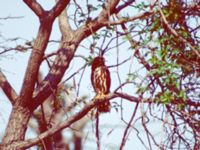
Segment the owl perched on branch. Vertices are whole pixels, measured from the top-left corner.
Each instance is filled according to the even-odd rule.
[[[98,56],[98,57],[95,58],[92,63],[91,80],[93,87],[96,93],[95,101],[96,100],[103,99],[110,91],[110,86],[111,82],[110,73],[108,69],[105,65],[105,61],[103,57]],[[109,112],[110,110],[110,102],[108,101],[101,103],[97,106],[97,110],[100,112]]]

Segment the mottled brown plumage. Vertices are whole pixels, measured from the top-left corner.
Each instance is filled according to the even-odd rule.
[[[93,87],[96,93],[95,101],[101,99],[110,92],[110,86],[111,82],[110,75],[108,68],[105,65],[104,58],[99,56],[93,60],[92,67],[91,79]],[[108,100],[107,102],[101,103],[98,105],[97,110],[100,112],[109,112],[110,110],[110,103]]]

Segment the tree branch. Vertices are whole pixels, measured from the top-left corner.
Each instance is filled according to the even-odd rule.
[[[74,115],[70,117],[66,120],[54,126],[48,130],[40,134],[38,137],[24,141],[17,141],[12,143],[12,147],[21,148],[28,148],[35,145],[40,142],[44,139],[55,134],[55,133],[59,132],[64,129],[71,126],[74,123],[78,121],[84,117],[88,112],[94,108],[99,105],[99,103],[105,102],[115,98],[123,98],[124,100],[128,100],[128,101],[137,103],[138,106],[138,103],[148,103],[146,104],[154,103],[158,103],[151,99],[141,99],[124,93],[114,92],[116,93],[111,93],[107,95],[102,99],[98,101],[92,100],[84,106],[84,108]],[[1,146],[3,147],[7,146],[5,145],[0,145],[0,150],[1,148]],[[132,117],[134,117],[135,110],[134,112]],[[128,129],[130,127],[127,127],[127,131]],[[130,122],[132,122],[131,119]]]
[[[0,17],[0,20],[4,20],[13,19],[20,19],[25,17],[23,16],[9,16],[5,17]]]
[[[167,20],[162,11],[160,7],[158,8],[161,15],[162,19],[164,23],[172,34],[176,37],[180,39],[183,43],[185,43],[189,46],[191,50],[195,52],[198,57],[200,58],[200,55],[199,50],[197,50],[185,39],[181,36],[172,28],[170,26]]]
[[[0,71],[0,86],[4,92],[6,96],[7,96],[10,101],[12,105],[16,102],[15,101],[18,97],[17,93],[15,91],[11,86],[7,80],[5,76],[1,70]]]
[[[109,22],[104,22],[105,25],[117,25],[125,23],[139,19],[145,18],[150,16],[151,15],[155,14],[157,12],[153,10],[152,11],[148,11],[134,16],[127,18],[118,18],[118,21],[109,21],[111,22],[107,21]]]
[[[110,0],[106,6],[99,15],[99,17],[97,17],[97,21],[93,21],[88,24],[84,25],[78,29],[72,34],[69,37],[69,34],[64,33],[57,57],[56,57],[52,67],[50,71],[43,81],[37,88],[34,92],[33,97],[33,104],[31,105],[31,109],[34,109],[42,103],[53,91],[57,86],[57,85],[61,80],[65,72],[74,56],[76,49],[81,41],[99,29],[103,26],[102,22],[108,19],[109,13],[110,12],[111,14],[114,13],[115,8],[119,2],[119,0]],[[59,26],[63,27],[62,28],[62,30],[66,28],[68,28],[70,32],[72,32],[70,29],[68,24],[65,23]],[[59,23],[63,23],[64,19]],[[65,17],[64,15],[60,17]]]
[[[104,26],[108,26],[109,21],[109,17],[113,14],[115,13],[116,8],[117,4],[118,6],[119,0],[109,0],[105,7],[100,13],[96,19],[95,17],[95,19],[88,22],[86,22],[86,24],[79,28],[76,32],[76,34],[81,36],[82,37],[81,39],[85,38],[89,36],[94,33],[102,27]],[[107,22],[107,24],[104,24],[104,22]]]
[[[134,2],[136,1],[134,0],[128,0],[128,1],[116,8],[116,9],[115,13],[119,13],[120,11],[128,6],[129,6]]]
[[[127,138],[128,131],[136,114],[138,106],[139,103],[136,103],[136,105],[130,120],[124,132],[121,144],[120,146],[120,150],[123,150],[123,148],[125,145]]]
[[[64,9],[60,15],[58,19],[59,23],[60,30],[64,38],[65,37],[72,37],[72,34],[74,34],[74,32],[71,27],[69,23],[69,19],[66,11]]]
[[[40,65],[43,59],[45,49],[46,49],[48,43],[52,28],[52,25],[57,15],[58,17],[59,13],[61,13],[66,6],[68,4],[69,0],[59,0],[55,7],[53,7],[49,14],[47,14],[44,16],[42,16],[42,19],[38,34],[36,39],[34,43],[33,49],[29,60],[28,65],[24,79],[23,85],[20,93],[21,101],[23,105],[26,105],[26,103],[29,103],[29,107],[33,108],[32,107],[30,101],[28,102],[27,100],[32,98],[32,95],[35,87],[35,83],[37,80],[38,73]],[[26,1],[30,6],[31,6],[36,9],[35,12],[39,6],[40,5],[36,3],[38,2],[28,0]],[[55,69],[56,65],[51,68]],[[34,4],[29,4],[32,2]],[[36,4],[37,6],[37,7],[35,6]],[[55,87],[57,85],[56,83]]]
[[[40,142],[44,139],[55,134],[55,133],[60,131],[64,129],[65,128],[69,127],[74,123],[84,117],[87,113],[101,102],[101,103],[115,98],[118,97],[119,93],[118,94],[112,93],[111,93],[108,95],[103,99],[98,101],[92,100],[89,103],[84,106],[84,108],[74,115],[70,117],[66,120],[57,125],[54,126],[48,130],[40,134],[37,138],[31,139],[24,141],[20,141],[14,142],[12,143],[12,147],[27,149],[28,148],[35,145]],[[128,99],[130,100],[139,102],[139,101],[136,97],[132,97],[132,96]],[[5,145],[0,145],[0,150],[1,148],[1,146],[7,146]]]
[[[40,18],[43,18],[41,17],[45,16],[45,12],[41,5],[35,0],[23,0],[35,14]]]
[[[52,28],[53,21],[51,20],[45,20],[40,26],[39,31],[33,46],[33,51],[32,49],[31,55],[29,59],[28,64],[25,75],[23,83],[20,94],[20,100],[23,105],[27,105],[27,103],[32,104],[30,103],[35,86],[35,84],[37,80],[40,65],[43,59],[45,49],[46,49],[51,32]]]
[[[60,16],[60,14],[66,7],[70,1],[71,0],[58,0],[55,6],[51,9],[50,14],[51,17],[52,15],[55,19],[59,14]]]

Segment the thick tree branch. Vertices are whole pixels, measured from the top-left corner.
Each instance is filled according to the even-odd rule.
[[[52,27],[52,24],[53,22],[47,20],[47,21],[42,23],[39,29],[39,31],[36,39],[34,43],[33,48],[28,64],[25,75],[22,87],[20,94],[21,99],[21,103],[24,105],[26,105],[26,103],[30,103],[32,95],[38,75],[39,68],[43,58],[45,49],[46,49],[50,35]]]
[[[51,9],[50,14],[50,16],[54,16],[54,18],[58,16],[59,14],[60,16],[60,14],[66,7],[70,1],[71,0],[58,0],[58,1],[55,6]]]
[[[45,12],[41,5],[35,0],[24,0],[24,1],[35,14],[40,18],[43,18],[41,17],[45,16]]]
[[[68,37],[72,37],[72,33],[73,35],[74,33],[69,23],[69,19],[66,11],[64,9],[60,15],[58,19],[59,20],[59,24],[60,30],[64,38],[65,36],[65,38]]]
[[[120,0],[109,0],[105,7],[100,13],[97,18],[93,19],[95,20],[90,21],[81,27],[76,31],[76,34],[81,36],[81,39],[85,38],[89,36],[94,33],[102,27],[104,26],[108,26],[109,18],[111,15],[115,13],[116,6],[118,5],[119,1]],[[107,22],[107,24],[104,24],[104,22]]]
[[[37,88],[34,92],[33,97],[33,104],[31,105],[31,109],[35,109],[38,106],[51,94],[52,94],[53,90],[56,89],[57,85],[61,80],[73,57],[75,53],[76,49],[82,40],[89,36],[94,32],[95,32],[99,29],[104,26],[102,23],[103,21],[107,20],[109,15],[113,13],[114,13],[115,8],[119,2],[119,0],[109,0],[106,6],[99,15],[95,21],[90,22],[90,23],[83,26],[76,30],[73,34],[69,35],[64,33],[57,57],[56,57],[53,65],[50,71],[43,81]],[[62,30],[66,28],[71,32],[72,32],[67,23],[61,24]],[[65,18],[65,14],[61,14],[64,16],[60,16]],[[60,19],[59,23],[64,23],[62,21]]]
[[[28,148],[35,145],[40,142],[44,139],[55,134],[55,133],[60,131],[64,129],[65,128],[69,127],[74,123],[84,117],[87,113],[101,102],[107,101],[115,98],[119,96],[117,95],[121,95],[122,96],[123,94],[116,93],[112,93],[108,95],[104,99],[97,101],[92,100],[92,101],[85,105],[83,109],[74,115],[70,117],[66,120],[57,125],[46,131],[42,133],[36,138],[20,142],[20,141],[12,143],[12,147],[23,148]],[[129,100],[135,102],[136,100],[138,104],[139,100],[139,99],[135,98],[137,97],[130,96]],[[0,147],[1,149],[1,146],[7,146],[5,145],[1,145]],[[126,94],[125,98],[127,96]]]
[[[98,20],[104,20],[109,19],[109,18],[112,14],[116,13],[116,8],[120,1],[121,0],[109,0],[106,5],[105,8],[104,10],[103,8],[103,10],[100,14],[98,18]]]
[[[36,107],[45,101],[47,97],[54,94],[54,90],[58,89],[59,84],[74,57],[77,48],[84,39],[93,34],[103,27],[114,25],[121,25],[125,36],[126,34],[130,43],[135,49],[134,56],[139,60],[139,64],[143,64],[147,71],[151,71],[154,68],[145,60],[145,56],[140,54],[140,50],[143,46],[134,41],[134,37],[143,39],[143,29],[150,25],[154,26],[155,17],[158,17],[160,12],[161,21],[166,29],[168,29],[171,34],[180,39],[180,42],[184,42],[187,47],[196,53],[199,58],[199,49],[193,44],[178,32],[171,25],[166,19],[160,7],[157,11],[152,10],[151,5],[146,7],[150,8],[150,11],[127,18],[120,17],[119,21],[111,20],[112,15],[118,13],[125,8],[128,8],[136,0],[131,0],[121,1],[118,7],[119,0],[109,0],[105,1],[105,5],[102,6],[102,10],[96,19],[90,19],[93,15],[89,9],[86,18],[88,18],[84,25],[79,28],[75,31],[70,27],[68,15],[63,11],[69,2],[69,0],[56,0],[57,2],[53,8],[49,11],[45,11],[39,3],[35,0],[23,0],[38,17],[40,20],[40,26],[37,37],[32,48],[33,48],[25,75],[20,95],[18,96],[17,94],[8,82],[4,74],[0,71],[0,86],[13,105],[13,109],[9,121],[0,149],[16,149],[24,149],[40,143],[63,130],[65,128],[71,128],[74,124],[79,124],[81,120],[88,115],[90,111],[99,105],[99,102],[94,100],[85,105],[79,112],[70,116],[64,121],[59,124],[53,124],[52,128],[42,133],[36,138],[28,140],[24,140],[28,122],[33,111]],[[198,124],[198,120],[196,117],[200,103],[198,100],[198,95],[191,95],[197,91],[194,86],[187,88],[191,84],[195,86],[192,80],[187,83],[180,82],[180,86],[189,91],[189,98],[186,100],[180,96],[182,94],[176,86],[162,84],[159,73],[149,77],[149,82],[148,87],[152,90],[150,99],[144,99],[123,93],[118,92],[121,87],[127,84],[127,82],[119,86],[114,92],[109,94],[103,99],[99,101],[104,102],[116,98],[120,98],[131,102],[136,103],[137,107],[139,103],[145,103],[145,108],[148,107],[147,112],[149,111],[151,116],[156,118],[164,123],[163,127],[169,130],[166,140],[171,144],[170,148],[176,145],[177,141],[182,145],[186,143],[186,147],[190,149],[190,141],[188,142],[183,137],[185,133],[193,133],[194,140],[190,140],[199,146]],[[36,85],[39,69],[43,60],[45,51],[52,31],[52,26],[55,19],[62,12],[59,18],[59,23],[62,36],[62,40],[58,49],[55,60],[48,74],[43,81]],[[178,98],[171,99],[166,103],[153,97],[160,97],[155,93],[157,88],[163,92],[167,89],[177,92]],[[182,11],[188,7],[187,2],[180,1],[183,6],[180,12],[175,9],[179,7],[169,7],[174,6],[172,2],[167,1],[165,7],[167,11],[175,13],[172,20],[178,16]],[[140,22],[137,27],[135,31],[130,25],[134,32],[127,31],[124,23],[136,20],[137,19],[141,19],[141,25],[147,26],[140,29]],[[151,149],[151,142],[150,137],[154,141],[154,138],[147,128],[148,119],[150,119],[148,115],[144,116],[143,109],[141,119],[147,135],[150,147]],[[136,112],[136,108],[125,131],[120,149],[122,149],[126,141],[129,128]],[[163,105],[164,106],[157,109],[162,110],[161,116],[154,116],[154,113],[150,107],[155,104]],[[196,4],[194,12],[193,9],[188,9],[184,11],[184,16],[195,15],[199,13],[198,9],[199,5]],[[195,39],[194,38],[194,43],[198,43],[198,36],[195,30],[199,27],[196,27],[192,32],[187,24],[186,25],[187,33],[191,33]],[[183,128],[189,125],[189,129],[182,134],[179,130],[180,121]],[[118,29],[116,28],[116,34],[117,36],[112,39],[116,39],[116,48],[120,46],[118,39],[122,34],[118,35]],[[180,31],[184,30],[185,21],[189,21],[187,17],[181,20],[183,27]],[[165,144],[164,144],[163,148],[169,147]],[[166,45],[171,44],[167,40]],[[153,55],[154,49],[150,49]],[[75,14],[74,21],[76,21],[76,12]],[[130,73],[132,66],[132,61],[130,67]],[[58,120],[55,115],[53,119]],[[143,24],[143,19],[147,22]],[[153,142],[159,147],[157,142]],[[194,146],[195,150],[199,147]],[[152,16],[152,18],[148,19],[146,18]],[[198,61],[195,56],[195,62]],[[82,5],[78,7],[82,9]],[[154,36],[150,32],[150,36]],[[179,72],[177,77],[179,80]],[[174,124],[173,128],[169,128]],[[162,45],[157,49],[162,48]],[[126,61],[117,64],[119,65]],[[112,40],[106,47],[108,47]],[[75,104],[70,106],[77,106]],[[128,37],[130,32],[131,36]],[[194,70],[196,71],[196,65]],[[166,141],[161,142],[166,143]]]
[[[52,94],[53,90],[55,90],[58,84],[61,80],[65,72],[68,67],[70,62],[72,59],[74,55],[75,50],[77,46],[76,41],[68,41],[72,43],[69,47],[69,43],[67,42],[62,42],[60,47],[59,52],[49,73],[48,74],[45,78],[43,82],[37,87],[33,94],[33,103],[31,106],[32,108],[30,109],[34,109],[38,106],[47,98]],[[61,39],[64,40],[64,39],[65,38]]]
[[[55,18],[54,16],[53,17],[48,14],[44,12],[40,5],[35,1],[26,0],[27,5],[39,16],[40,20],[40,25],[38,33],[35,41],[33,47],[28,63],[27,69],[26,70],[24,79],[18,100],[16,101],[11,114],[7,129],[3,138],[3,143],[7,143],[11,141],[16,141],[16,139],[24,139],[24,136],[27,128],[24,128],[27,124],[30,118],[31,112],[35,109],[30,110],[32,103],[32,96],[38,76],[40,65],[43,59],[44,53],[47,46],[52,29],[53,21],[54,23]],[[24,124],[20,124],[15,128],[13,128],[13,124],[16,122],[16,118],[23,119],[24,119]],[[12,132],[10,132],[10,128],[12,128]],[[57,10],[55,14],[53,12],[53,16],[54,15],[57,13]],[[64,9],[65,7],[66,6],[61,7]],[[26,114],[22,112],[26,112],[28,114]],[[12,136],[14,132],[15,136]],[[61,13],[62,10],[59,9]],[[20,111],[18,110],[20,107]],[[20,132],[20,134],[17,133]]]
[[[92,100],[87,104],[84,107],[84,108],[74,115],[70,117],[66,120],[54,126],[48,130],[40,134],[37,138],[31,139],[25,141],[21,141],[13,142],[11,146],[11,147],[22,148],[28,148],[33,146],[37,144],[43,140],[44,139],[55,134],[55,133],[59,132],[64,129],[69,127],[84,117],[88,112],[94,108],[99,105],[100,102],[103,102],[108,101],[115,98],[122,98],[125,100],[136,103],[136,104],[141,103],[145,103],[149,104],[154,103],[158,103],[152,99],[141,99],[124,93],[114,92],[116,93],[111,93],[107,95],[104,99],[97,101]],[[6,144],[2,145],[0,145],[0,150],[1,148],[1,146],[5,148]]]
[[[15,91],[9,83],[6,78],[2,71],[0,69],[0,86],[4,92],[6,96],[7,96],[13,106],[14,102],[15,104],[15,101],[18,97],[17,93]]]
[[[64,9],[67,5],[69,1],[70,0],[60,0],[56,5],[50,12],[50,13],[42,17],[42,20],[37,37],[35,41],[31,55],[29,60],[28,65],[25,76],[20,96],[22,100],[22,104],[27,105],[25,104],[29,102],[27,100],[31,101],[30,100],[32,96],[33,90],[34,92],[35,83],[37,80],[38,73],[40,65],[43,59],[45,49],[46,49],[48,43],[52,28],[52,23],[53,25],[54,20]],[[31,1],[36,5],[37,4],[35,1]],[[26,1],[29,2],[30,4],[30,1]]]

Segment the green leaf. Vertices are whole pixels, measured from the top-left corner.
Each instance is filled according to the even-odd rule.
[[[167,90],[167,91],[164,92],[160,97],[160,101],[164,104],[169,104],[174,98],[173,92],[172,94],[171,92]]]
[[[131,73],[127,74],[128,78],[127,76],[127,81],[132,81],[136,79],[137,77],[137,75],[133,73]]]
[[[147,92],[147,87],[145,86],[140,86],[137,90],[136,94],[137,92],[137,94],[144,93],[146,90]]]
[[[88,64],[90,67],[93,61],[93,57],[92,56],[88,56],[86,59],[87,64]]]

